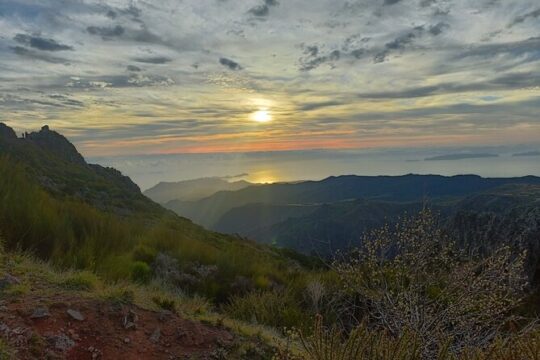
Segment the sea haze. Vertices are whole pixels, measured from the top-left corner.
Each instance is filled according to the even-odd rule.
[[[205,154],[185,154],[89,158],[89,161],[106,166],[113,166],[132,178],[142,189],[146,189],[162,181],[175,181],[207,177],[229,177],[233,179],[243,179],[253,182],[278,182],[304,180],[318,180],[334,175],[354,174],[359,175],[402,175],[407,173],[453,175],[462,174],[475,174],[486,177],[512,177],[530,175],[540,176],[540,156],[525,156],[517,157],[512,155],[520,152],[533,151],[533,148],[509,147],[499,148],[492,148],[450,149],[408,149],[380,151],[363,150],[331,151],[320,150],[304,151]],[[479,157],[474,154],[494,154],[489,157]]]

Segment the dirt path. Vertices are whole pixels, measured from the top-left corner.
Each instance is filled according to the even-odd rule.
[[[120,359],[125,360],[166,359],[219,359],[222,352],[233,340],[232,334],[225,329],[209,326],[182,318],[175,314],[165,311],[160,313],[145,310],[135,306],[110,303],[102,300],[69,298],[59,295],[46,298],[42,297],[20,297],[10,302],[3,300],[0,305],[0,336],[16,351],[15,358],[20,359]]]

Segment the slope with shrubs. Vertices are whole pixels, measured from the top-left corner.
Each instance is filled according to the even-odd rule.
[[[158,253],[177,260],[179,276],[173,280],[192,293],[198,293],[221,303],[236,293],[235,283],[246,282],[251,287],[262,290],[274,286],[281,286],[294,279],[303,276],[302,261],[307,258],[295,255],[294,259],[285,252],[237,238],[208,231],[164,209],[143,196],[135,185],[123,187],[122,183],[132,183],[115,171],[88,165],[67,140],[45,127],[38,135],[29,134],[23,139],[4,135],[0,137],[0,229],[8,249],[31,250],[39,257],[60,266],[91,270],[108,279],[132,279],[143,282],[148,281],[153,275],[153,265]],[[35,138],[50,137],[55,145],[36,143]],[[73,187],[83,189],[79,191],[67,191]]]

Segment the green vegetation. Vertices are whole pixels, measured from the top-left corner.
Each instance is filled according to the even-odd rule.
[[[303,276],[303,270],[298,266],[294,266],[295,261],[267,247],[207,231],[191,222],[164,211],[160,217],[148,222],[143,213],[124,217],[100,210],[78,199],[56,197],[49,194],[27,176],[26,168],[7,157],[1,157],[0,162],[0,173],[5,174],[0,179],[0,226],[7,249],[20,249],[32,251],[37,256],[63,268],[85,269],[98,274],[109,280],[131,279],[145,284],[151,280],[153,262],[158,253],[164,253],[178,260],[179,271],[191,272],[191,281],[186,281],[185,288],[194,293],[198,293],[220,302],[226,301],[232,293],[232,285],[239,276],[247,278],[259,287],[266,287],[268,282],[283,284]],[[91,286],[92,278],[88,276],[69,280],[65,285],[73,288]],[[204,266],[218,266],[215,270],[205,275],[200,269]]]
[[[322,319],[318,318],[313,335],[309,336],[300,336],[301,342],[305,352],[304,356],[296,357],[285,352],[280,358],[284,360],[300,359],[317,360],[418,360],[426,359],[422,355],[420,338],[413,332],[407,332],[397,337],[393,336],[387,332],[371,330],[364,324],[350,332],[348,336],[344,336],[336,327],[326,328],[322,325]],[[522,335],[515,335],[505,339],[499,338],[484,348],[471,348],[465,349],[459,354],[454,354],[448,351],[451,340],[440,342],[436,353],[428,359],[437,360],[531,360],[540,358],[540,332],[532,332]]]

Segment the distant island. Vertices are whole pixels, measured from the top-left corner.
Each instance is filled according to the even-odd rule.
[[[472,159],[477,158],[489,158],[496,157],[500,156],[498,154],[480,153],[469,153],[467,154],[450,154],[437,156],[426,158],[425,157],[424,161],[431,161],[452,160]]]
[[[540,156],[540,151],[530,151],[528,152],[516,153],[511,156],[515,157],[523,157],[536,156]]]

